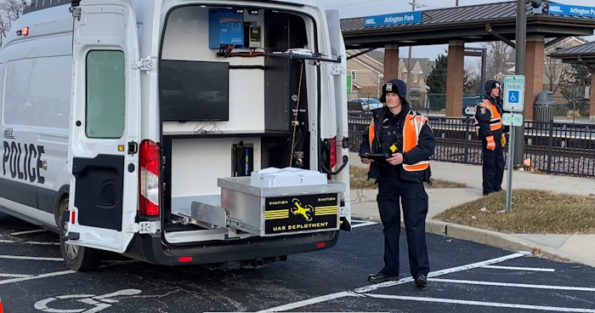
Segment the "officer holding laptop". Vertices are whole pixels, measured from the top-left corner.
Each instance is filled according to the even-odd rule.
[[[423,181],[429,182],[430,174],[429,159],[435,148],[435,139],[426,117],[411,110],[406,99],[406,83],[395,78],[383,86],[381,101],[387,103],[384,107],[373,110],[373,119],[361,145],[359,153],[363,163],[370,164],[368,178],[377,180],[379,192],[377,198],[380,216],[383,224],[384,242],[384,267],[375,274],[369,275],[368,282],[375,283],[398,279],[399,269],[400,204],[402,204],[408,246],[410,271],[417,288],[426,288],[429,263],[425,235],[425,221],[428,209],[428,198],[424,188]]]

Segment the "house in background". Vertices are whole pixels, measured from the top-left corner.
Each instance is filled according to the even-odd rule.
[[[348,60],[347,63],[347,74],[352,76],[352,91],[348,97],[348,99],[372,97],[370,98],[379,98],[384,79],[383,72],[383,52],[372,51]],[[360,53],[360,50],[350,50],[346,52],[348,57]]]
[[[384,78],[383,71],[384,51],[380,50],[375,50],[351,59],[347,60],[347,74],[352,76],[352,91],[348,97],[350,99],[368,97],[379,98],[381,93],[384,82]],[[426,100],[428,87],[425,82],[427,76],[433,68],[435,62],[425,58],[412,58],[410,63],[407,58],[399,60],[399,67],[398,78],[406,82],[408,79],[407,74],[411,72],[410,82],[408,85],[408,101],[417,108],[423,107]],[[362,52],[359,50],[348,50],[346,55],[350,56]]]

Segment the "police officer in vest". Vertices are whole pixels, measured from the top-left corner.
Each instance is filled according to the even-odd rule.
[[[488,80],[485,84],[485,98],[476,108],[475,116],[476,124],[475,122],[476,133],[482,142],[482,154],[483,168],[482,172],[483,180],[483,195],[502,190],[501,186],[503,178],[504,166],[505,164],[502,147],[505,143],[505,138],[503,135],[502,116],[503,110],[500,95],[501,91],[499,82],[494,80]]]
[[[425,221],[428,209],[428,198],[422,183],[430,179],[429,157],[434,154],[435,140],[426,117],[410,110],[406,97],[406,85],[402,80],[394,79],[383,86],[381,101],[387,104],[383,107],[372,111],[373,119],[361,145],[359,153],[363,163],[370,164],[368,177],[377,180],[379,192],[377,198],[380,216],[383,224],[384,242],[384,266],[378,273],[369,275],[368,282],[375,283],[398,279],[399,267],[400,204],[402,204],[408,248],[410,272],[418,288],[426,288],[429,263],[425,235]]]

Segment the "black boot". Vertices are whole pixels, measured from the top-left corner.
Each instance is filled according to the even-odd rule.
[[[368,281],[371,283],[378,283],[387,281],[391,281],[398,280],[398,275],[389,275],[382,272],[378,272],[377,274],[370,274],[368,277]]]
[[[422,275],[417,276],[417,278],[415,278],[415,285],[417,288],[424,289],[427,285],[428,281],[426,276],[422,274]]]

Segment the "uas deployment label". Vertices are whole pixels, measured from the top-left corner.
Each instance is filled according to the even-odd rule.
[[[270,235],[284,233],[321,230],[326,229],[336,229],[338,221],[338,193],[325,194],[267,198],[265,204],[265,234]]]

